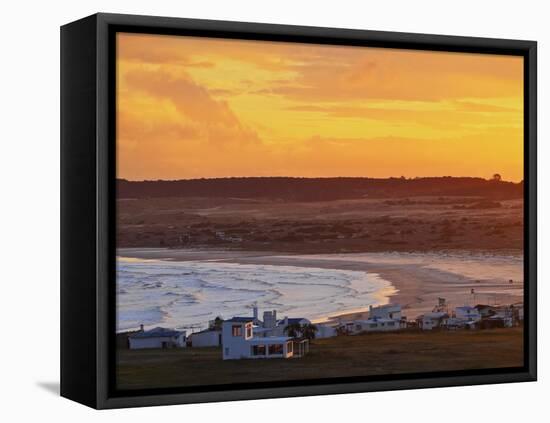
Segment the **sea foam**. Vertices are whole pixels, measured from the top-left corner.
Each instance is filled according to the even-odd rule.
[[[252,315],[252,307],[255,303],[260,310],[260,318],[262,310],[277,310],[279,317],[305,317],[316,321],[332,315],[366,309],[371,305],[387,303],[393,288],[389,282],[380,278],[377,274],[358,271],[289,266],[241,264],[210,261],[172,261],[129,259],[118,257],[117,262],[117,331],[136,329],[141,323],[148,327],[159,325],[184,329],[203,329],[216,317],[229,318],[235,316]]]

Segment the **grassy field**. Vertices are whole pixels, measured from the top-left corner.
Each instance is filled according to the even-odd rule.
[[[119,389],[155,388],[303,379],[392,374],[471,369],[496,368],[521,366],[523,361],[523,332],[522,328],[476,331],[440,332],[410,332],[346,336],[312,341],[309,355],[300,359],[243,360],[225,361],[221,360],[221,348],[195,348],[164,350],[131,350],[119,348],[118,353],[117,382]]]

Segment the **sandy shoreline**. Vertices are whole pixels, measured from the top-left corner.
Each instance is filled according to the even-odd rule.
[[[413,319],[418,315],[432,310],[439,297],[445,298],[452,307],[468,304],[508,304],[523,301],[523,268],[520,255],[485,255],[481,253],[454,254],[364,253],[357,254],[291,255],[279,253],[236,251],[186,250],[151,248],[129,248],[116,251],[119,256],[141,259],[159,259],[180,261],[211,260],[245,264],[293,266],[362,271],[378,274],[382,278],[392,283],[395,289],[389,298],[391,302],[401,304],[408,319]],[[352,313],[338,316],[343,319],[365,318],[365,313]],[[473,288],[476,294],[471,294]]]

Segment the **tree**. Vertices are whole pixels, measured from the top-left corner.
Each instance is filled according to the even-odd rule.
[[[336,328],[336,332],[338,336],[348,335],[348,330],[347,332],[346,326],[339,326]]]
[[[316,333],[318,330],[317,326],[313,324],[309,323],[302,326],[301,330],[302,334],[302,337],[307,339],[310,340],[314,339],[316,337]]]
[[[219,316],[217,316],[213,321],[211,327],[213,329],[217,330],[221,330],[223,322],[223,319]]]
[[[289,337],[296,338],[302,335],[302,326],[297,323],[293,323],[288,325],[284,328],[284,331]]]
[[[502,178],[500,174],[496,173],[495,173],[492,178],[492,180],[497,182],[501,181]]]

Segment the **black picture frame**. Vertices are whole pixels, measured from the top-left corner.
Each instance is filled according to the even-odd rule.
[[[296,26],[110,14],[99,13],[61,27],[61,395],[97,409],[313,395],[531,381],[537,378],[536,259],[536,231],[537,44],[533,41],[526,41]],[[428,373],[389,376],[328,379],[301,381],[245,384],[219,387],[117,391],[113,383],[114,372],[115,230],[115,36],[116,32],[185,35],[337,45],[369,46],[406,49],[516,55],[524,57],[524,210],[525,298],[524,365],[519,368]]]

